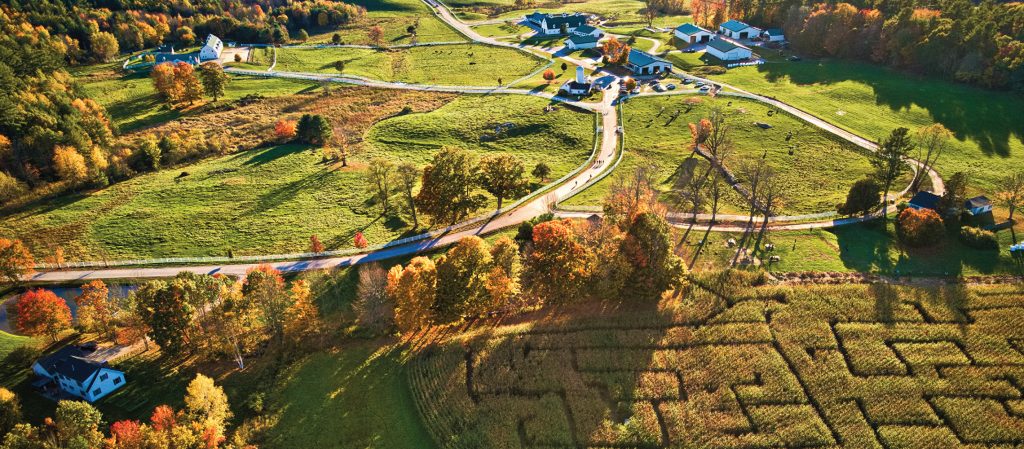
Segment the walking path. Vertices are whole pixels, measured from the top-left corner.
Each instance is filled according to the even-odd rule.
[[[518,224],[550,211],[550,206],[568,198],[602,177],[618,164],[610,163],[618,155],[619,119],[615,104],[619,80],[614,81],[605,91],[601,103],[582,102],[543,92],[503,87],[465,86],[447,86],[381,81],[349,75],[333,75],[313,73],[262,71],[227,68],[226,72],[241,75],[301,79],[323,82],[336,82],[380,88],[479,94],[513,94],[537,96],[595,112],[601,116],[600,139],[594,154],[581,169],[549,192],[526,201],[518,207],[483,221],[471,220],[447,233],[385,248],[369,253],[327,258],[270,263],[273,267],[284,272],[337,268],[362,263],[421,253],[452,244],[467,236],[484,234]],[[26,281],[54,283],[98,279],[151,278],[171,277],[182,271],[207,274],[243,275],[260,263],[202,265],[146,268],[111,268],[42,272],[24,277]],[[877,151],[877,144],[781,101],[710,80],[703,80],[733,90],[722,94],[748,98],[774,106],[870,151]],[[517,49],[525,52],[540,51],[548,55],[554,54],[543,49],[505,42],[478,34],[467,24],[458,19],[445,5],[425,0],[437,16],[474,42]],[[774,230],[795,230],[831,227],[860,222],[875,218],[871,216],[844,219],[795,223],[775,223],[769,218],[768,228]],[[734,224],[717,225],[683,222],[690,214],[677,214],[669,219],[675,226],[689,226],[694,229],[744,233],[752,228],[745,222],[741,227]],[[945,190],[942,180],[934,170],[929,170],[934,192],[940,194]],[[594,213],[559,211],[557,215],[567,217],[589,217]],[[734,220],[741,217],[722,214],[716,218],[723,220]],[[920,162],[910,159],[908,163],[920,168]],[[562,57],[587,67],[583,61]],[[762,219],[756,218],[753,225],[759,224]]]

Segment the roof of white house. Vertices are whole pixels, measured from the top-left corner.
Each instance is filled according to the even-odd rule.
[[[770,36],[783,36],[784,34],[783,30],[780,28],[769,28],[771,29],[766,29],[764,32]]]
[[[581,13],[565,14],[567,13],[555,14],[545,14],[538,11],[526,16],[528,20],[539,24],[543,20],[547,29],[559,29],[563,24],[568,27],[575,28],[586,24],[587,16]]]
[[[599,29],[590,25],[585,24],[579,26],[575,28],[575,33],[580,34],[590,34],[596,31],[599,31]]]
[[[205,44],[205,46],[213,46],[222,45],[222,41],[216,36],[212,34],[209,34],[206,39]]]
[[[578,34],[574,34],[565,40],[567,43],[571,41],[576,46],[584,44],[594,43],[599,42],[600,38],[589,34],[583,35]]]
[[[676,28],[676,32],[677,31],[683,34],[692,35],[701,32],[708,33],[712,33],[705,29],[695,25],[691,23],[686,23]]]
[[[749,28],[753,28],[751,26],[743,22],[735,20],[730,20],[723,23],[719,26],[730,31],[737,32],[742,31]]]
[[[53,376],[60,376],[71,380],[81,385],[86,381],[96,372],[102,369],[111,369],[106,364],[85,358],[85,352],[77,346],[65,346],[65,347],[46,357],[40,359],[36,361],[46,372]]]
[[[641,67],[660,62],[671,65],[669,61],[662,59],[643,51],[635,49],[630,49],[628,57],[628,62],[639,67]]]
[[[743,45],[736,42],[719,36],[711,40],[707,45],[712,48],[719,51],[724,53],[739,48],[745,49],[749,50],[749,48]]]

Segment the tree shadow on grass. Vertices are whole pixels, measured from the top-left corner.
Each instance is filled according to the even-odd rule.
[[[242,153],[250,156],[247,160],[243,162],[243,166],[260,166],[277,160],[309,149],[309,145],[289,144],[270,147],[266,149],[258,150]]]
[[[1024,115],[1020,114],[1020,105],[1024,97],[1012,93],[991,91],[976,87],[948,82],[937,78],[917,77],[891,69],[864,63],[826,60],[821,62],[811,61],[792,63],[765,64],[758,66],[757,71],[765,73],[767,81],[776,82],[787,78],[793,83],[804,86],[818,84],[828,85],[846,81],[861,83],[872,87],[876,104],[889,107],[893,111],[904,111],[915,105],[927,110],[933,121],[942,124],[953,132],[959,140],[970,139],[975,141],[986,155],[1010,157],[1010,144],[1013,139],[1024,145]]]

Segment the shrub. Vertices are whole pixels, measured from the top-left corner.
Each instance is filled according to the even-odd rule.
[[[988,231],[968,226],[962,226],[959,234],[961,242],[970,247],[981,250],[999,250],[999,245],[998,240],[995,233]]]
[[[274,130],[274,135],[277,139],[284,140],[289,140],[295,137],[297,132],[297,124],[294,120],[280,119],[275,123]]]
[[[918,247],[925,246],[937,243],[942,239],[945,229],[942,220],[934,210],[928,209],[922,209],[908,208],[899,214],[897,222],[897,233],[901,242],[910,246]]]
[[[4,359],[4,364],[7,366],[27,366],[40,356],[42,352],[40,348],[34,345],[22,345],[12,350]]]

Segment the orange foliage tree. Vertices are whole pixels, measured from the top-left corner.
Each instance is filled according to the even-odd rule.
[[[612,64],[622,64],[626,62],[631,48],[626,44],[621,42],[616,37],[611,37],[601,45],[601,50],[607,63]]]
[[[16,303],[16,328],[21,332],[28,335],[47,335],[56,343],[59,333],[71,327],[71,313],[65,301],[51,291],[43,289],[36,289],[23,293]]]
[[[78,325],[87,331],[99,332],[109,336],[112,330],[113,311],[109,299],[109,290],[103,280],[95,280],[82,287],[82,293],[74,299],[78,307]]]
[[[526,262],[526,268],[523,274],[524,284],[528,286],[528,294],[538,301],[544,303],[563,302],[577,298],[580,294],[594,263],[591,252],[578,241],[576,230],[572,221],[567,219],[540,223],[533,228],[533,250]]]
[[[360,231],[355,234],[353,241],[355,247],[360,249],[368,247],[368,241],[365,237],[361,231]]]
[[[0,275],[8,281],[12,283],[20,283],[21,277],[32,273],[35,262],[31,254],[20,240],[13,240],[0,238]]]
[[[897,234],[902,242],[908,245],[917,247],[929,245],[936,243],[941,240],[944,234],[945,230],[941,217],[934,210],[928,209],[917,209],[908,207],[899,214],[897,221]]]
[[[274,136],[279,139],[284,140],[289,140],[295,137],[297,133],[297,121],[285,119],[280,119],[275,123],[274,130]]]
[[[320,240],[316,234],[310,236],[310,252],[319,253],[324,252],[325,248],[323,244]]]
[[[549,84],[555,79],[555,72],[551,69],[546,69],[542,74],[543,79],[547,81],[548,85]]]

